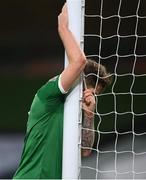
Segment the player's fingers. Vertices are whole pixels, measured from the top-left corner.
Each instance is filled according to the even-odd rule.
[[[62,11],[63,13],[67,13],[67,3],[65,3],[62,9]]]
[[[85,102],[86,101],[93,103],[92,102],[94,103],[95,101],[95,97],[91,96],[89,96],[85,98]]]
[[[91,92],[91,90],[90,89],[86,89],[85,88],[84,93]]]
[[[93,92],[87,92],[85,93],[84,94],[84,98],[86,98],[90,96],[92,97],[93,95],[93,97],[95,96],[91,93]]]
[[[93,97],[89,96],[87,97],[85,97],[84,100],[85,103],[92,103],[90,102],[94,101]]]
[[[68,17],[66,3],[65,4],[62,9],[62,11],[58,16],[58,26],[59,30],[65,27],[68,28]]]

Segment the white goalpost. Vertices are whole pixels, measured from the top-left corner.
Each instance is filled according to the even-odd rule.
[[[82,87],[81,78],[80,78],[66,99],[64,110],[64,124],[63,145],[63,167],[62,178],[65,179],[78,179],[79,161],[80,156],[79,152],[80,134],[79,126],[81,117],[81,109],[80,100],[82,96]],[[83,45],[83,36],[84,24],[83,20],[84,16],[83,17],[84,9],[81,8],[84,6],[84,0],[67,0],[67,4],[69,20],[69,27],[75,36],[81,47],[82,49]],[[68,62],[66,54],[65,57],[65,66],[67,66]]]

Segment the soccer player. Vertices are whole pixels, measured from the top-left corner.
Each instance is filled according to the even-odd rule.
[[[68,65],[61,74],[51,79],[43,86],[38,90],[35,96],[30,109],[27,125],[27,129],[25,138],[24,142],[24,146],[22,154],[21,161],[13,179],[62,179],[62,155],[63,121],[63,115],[64,105],[65,99],[68,94],[70,89],[83,71],[85,68],[85,74],[92,70],[92,72],[96,71],[97,75],[97,70],[93,65],[100,66],[98,65],[86,60],[85,56],[71,31],[68,28],[68,17],[66,3],[63,7],[61,12],[58,17],[58,30],[60,37],[62,41],[68,57],[69,63]],[[104,78],[100,80],[101,81],[95,90],[94,87],[95,78],[88,78],[87,76],[86,83],[87,87],[84,91],[83,102],[83,107],[85,112],[85,116],[84,127],[87,127],[88,122],[93,122],[93,113],[90,112],[95,110],[95,99],[93,93],[99,93],[105,87],[106,83]],[[83,133],[83,146],[88,147],[94,144],[86,141],[93,141],[94,137],[92,136],[89,138],[85,130]],[[91,152],[87,149],[83,149],[83,156],[88,156]]]
[[[96,102],[95,99],[95,95],[99,94],[104,91],[106,87],[110,85],[112,81],[111,75],[108,73],[107,72],[106,68],[102,65],[97,63],[93,60],[88,59],[86,65],[84,69],[84,74],[86,78],[84,80],[84,84],[83,101],[82,106],[84,111],[83,112],[83,122],[82,127],[83,125],[82,136],[82,156],[87,157],[85,156],[89,156],[91,153],[91,148],[93,147],[95,134],[94,131],[94,114]],[[98,74],[98,78],[97,76]]]

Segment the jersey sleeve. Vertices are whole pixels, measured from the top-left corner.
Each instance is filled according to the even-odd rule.
[[[42,99],[46,99],[55,98],[61,96],[62,96],[67,93],[63,88],[61,82],[61,75],[60,75],[58,76],[57,76],[51,79],[44,85],[38,90],[37,95]]]

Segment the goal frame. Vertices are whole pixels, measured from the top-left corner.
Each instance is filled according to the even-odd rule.
[[[82,113],[80,100],[82,96],[82,75],[77,81],[71,91],[68,95],[65,102],[64,111],[64,120],[63,141],[63,152],[62,173],[62,178],[65,179],[78,179],[79,171],[79,163],[81,154],[79,148],[79,146],[81,142],[80,128],[79,127],[81,123],[81,119]],[[83,45],[84,23],[84,8],[85,0],[67,0],[67,5],[69,20],[69,29],[71,30],[75,37],[77,41],[80,45],[81,49],[83,49]],[[68,64],[68,61],[66,53],[65,54],[65,68]]]

